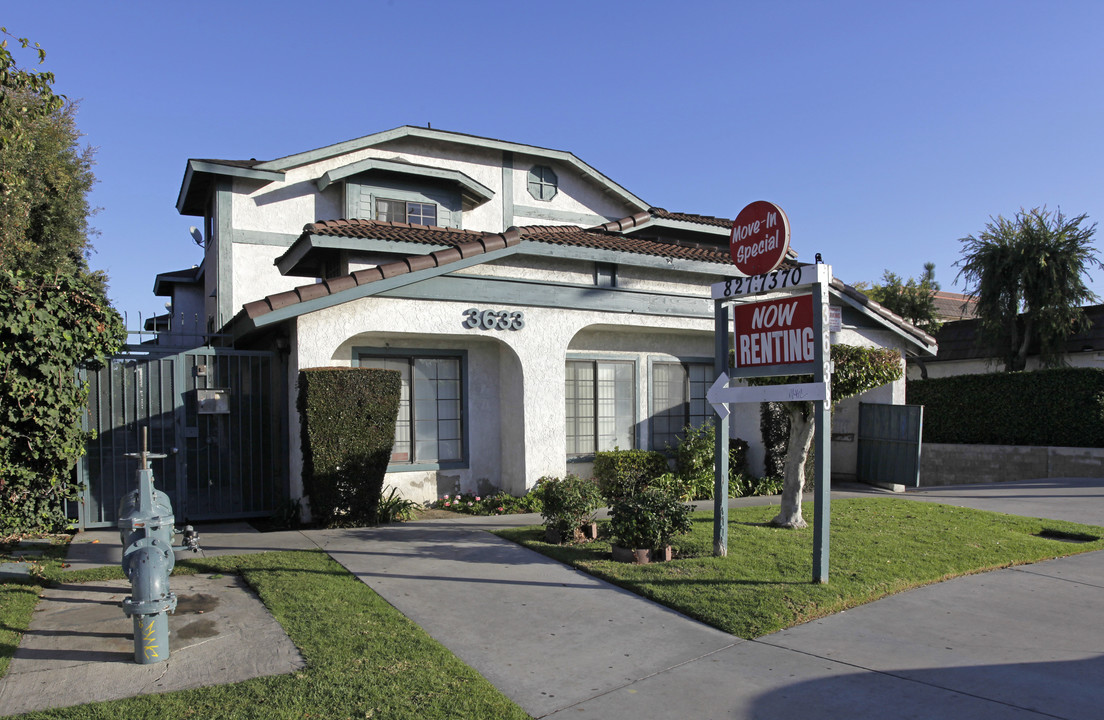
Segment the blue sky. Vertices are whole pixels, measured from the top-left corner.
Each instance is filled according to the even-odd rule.
[[[108,271],[113,301],[132,321],[162,311],[164,300],[151,295],[155,273],[189,267],[202,259],[187,230],[198,219],[179,215],[174,206],[188,158],[271,159],[407,124],[419,125],[570,151],[649,203],[672,210],[733,218],[751,200],[767,199],[787,210],[794,248],[808,261],[819,251],[844,281],[878,280],[886,268],[913,277],[931,260],[944,289],[953,290],[963,236],[980,232],[991,217],[1041,205],[1104,221],[1104,3],[1093,0],[910,2],[619,2],[208,2],[132,4],[44,1],[12,3],[0,14],[0,26],[43,45],[58,91],[81,101],[77,124],[97,151],[93,266]],[[1097,270],[1090,286],[1104,296],[1104,271]],[[17,55],[25,67],[37,59],[24,50]]]

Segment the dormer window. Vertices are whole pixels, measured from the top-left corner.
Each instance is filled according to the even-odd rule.
[[[380,221],[401,222],[434,226],[438,225],[437,216],[437,206],[433,203],[416,202],[377,198],[375,202],[375,219]]]
[[[549,166],[537,165],[531,168],[528,175],[528,188],[529,192],[535,199],[543,201],[551,201],[556,194],[558,187],[558,178],[554,172]]]

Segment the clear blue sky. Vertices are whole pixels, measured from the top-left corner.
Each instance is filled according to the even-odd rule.
[[[980,232],[990,217],[1041,204],[1104,222],[1104,3],[1096,0],[867,2],[604,2],[283,2],[96,3],[38,1],[8,3],[0,18],[11,34],[41,43],[60,92],[81,101],[77,124],[97,151],[93,266],[108,271],[113,301],[133,319],[163,311],[164,300],[151,295],[155,274],[199,264],[202,255],[187,233],[197,219],[178,215],[174,206],[188,158],[271,159],[411,123],[572,152],[653,206],[732,218],[750,200],[770,199],[789,213],[793,246],[805,260],[820,252],[844,281],[878,280],[886,268],[913,277],[931,260],[944,289],[953,290],[961,237]],[[1104,296],[1104,272],[1096,271],[1091,287]],[[37,60],[22,50],[21,65]]]

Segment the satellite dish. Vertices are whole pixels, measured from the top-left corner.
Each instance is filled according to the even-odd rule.
[[[201,247],[205,247],[205,246],[202,234],[196,226],[191,226],[189,231],[193,239],[197,245]]]

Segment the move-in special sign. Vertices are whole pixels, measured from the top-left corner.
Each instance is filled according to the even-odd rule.
[[[737,268],[746,275],[752,276],[765,274],[777,268],[785,258],[789,247],[790,233],[788,218],[779,207],[767,201],[755,201],[746,206],[739,214],[733,224],[730,236],[730,254]]]
[[[813,362],[816,345],[812,295],[803,295],[781,299],[738,305],[733,308],[734,318],[735,366],[743,368],[749,367]]]

